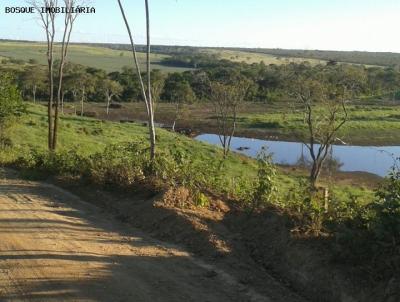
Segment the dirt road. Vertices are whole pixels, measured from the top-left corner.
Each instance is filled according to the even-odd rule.
[[[76,196],[48,184],[23,181],[9,175],[0,176],[0,301],[132,301],[136,302],[145,301],[219,301],[270,301],[236,282],[232,277],[196,259],[181,249],[149,238],[140,232],[116,221],[98,209],[79,200]]]

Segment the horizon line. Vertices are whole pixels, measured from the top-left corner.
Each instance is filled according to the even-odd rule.
[[[343,50],[321,49],[305,49],[295,48],[263,47],[256,47],[234,46],[196,46],[190,45],[168,44],[152,44],[152,46],[176,47],[197,48],[219,49],[242,50],[278,50],[301,51],[309,51],[332,52],[345,52],[349,53],[353,52],[368,53],[393,54],[400,54],[400,52],[386,51],[379,51],[357,50]],[[98,44],[109,45],[120,45],[129,46],[129,43],[109,42],[70,42],[70,44],[85,44],[94,45]],[[18,39],[0,38],[0,41],[22,42],[37,43],[47,43],[43,40],[30,40]],[[147,46],[144,44],[136,44],[136,46]],[[55,41],[55,43],[61,43],[61,41]]]

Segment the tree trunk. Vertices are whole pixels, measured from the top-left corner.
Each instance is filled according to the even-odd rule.
[[[64,114],[64,102],[65,92],[62,93],[61,106],[61,112],[63,116]]]
[[[224,154],[224,158],[226,158],[229,152],[228,142],[228,138],[226,134],[224,134],[223,143]]]
[[[54,123],[53,134],[53,144],[52,149],[55,150],[56,150],[57,146],[58,134],[58,129],[59,115],[60,97],[57,97],[55,105]]]
[[[85,93],[85,89],[82,90],[81,105],[81,117],[83,117],[84,111],[84,103]]]
[[[52,55],[48,62],[49,66],[49,91],[48,112],[48,146],[49,150],[53,150],[53,113],[53,93],[54,89],[53,76],[53,60]]]
[[[35,84],[33,87],[33,102],[36,103],[36,91],[37,87]]]
[[[73,25],[73,20],[76,20],[71,16],[71,12],[65,14],[65,24],[63,37],[62,42],[60,62],[59,71],[59,81],[55,111],[54,121],[53,140],[53,150],[55,150],[57,146],[58,135],[59,113],[59,108],[63,92],[63,74],[65,62],[67,56],[69,43],[72,31]],[[70,10],[71,8],[73,1],[66,2],[65,3]]]
[[[225,157],[226,156],[227,156],[230,151],[232,138],[234,135],[236,130],[237,124],[237,109],[235,106],[233,109],[233,121],[232,130],[230,134],[229,135],[227,142],[227,148]]]
[[[150,150],[150,154],[152,161],[155,157],[155,152],[156,142],[155,140],[156,136],[154,122],[154,117],[153,104],[151,90],[151,68],[150,55],[151,51],[150,30],[150,22],[149,1],[145,0],[146,12],[146,21],[147,43],[147,50],[146,54],[147,70],[147,89],[148,97],[149,117],[149,121],[150,143],[151,147]]]
[[[318,160],[313,162],[310,174],[310,184],[312,189],[316,189],[318,179],[320,175],[322,164]]]
[[[111,99],[111,98],[108,94],[107,97],[107,101],[106,110],[106,114],[109,115],[109,110]]]
[[[54,15],[50,15],[51,24],[51,31],[48,36],[48,54],[49,76],[49,90],[50,96],[48,106],[48,125],[49,129],[48,134],[48,140],[49,148],[52,152],[54,150],[53,143],[53,115],[54,93],[54,60],[53,53],[55,33],[55,24]]]
[[[176,120],[177,119],[175,119],[172,126],[172,131],[175,132]]]
[[[125,12],[120,0],[118,2],[124,22],[126,26],[130,40],[132,53],[133,56],[137,74],[140,84],[142,96],[145,102],[148,116],[149,132],[149,138],[151,147],[150,150],[151,159],[154,159],[155,155],[155,137],[154,116],[151,95],[150,56],[150,26],[149,11],[148,0],[145,1],[146,9],[146,18],[147,40],[147,84],[148,88],[146,93],[146,91],[141,73],[139,64],[137,56],[136,48],[131,30],[125,14]]]

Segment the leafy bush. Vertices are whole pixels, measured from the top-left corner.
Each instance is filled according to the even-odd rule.
[[[376,192],[376,201],[371,206],[373,212],[375,217],[372,226],[373,233],[379,241],[386,243],[388,247],[396,248],[396,246],[400,247],[400,171],[395,165],[386,180]]]
[[[231,197],[242,204],[243,207],[248,209],[251,213],[256,210],[260,210],[271,204],[277,205],[279,204],[278,197],[278,189],[276,177],[277,175],[276,167],[272,162],[272,155],[267,152],[267,149],[264,149],[258,154],[257,159],[258,168],[256,177],[254,179],[250,179],[247,177],[237,177],[232,180],[232,184],[229,185],[221,181],[225,188],[231,188],[225,192],[229,192]]]
[[[348,206],[352,215],[349,215],[336,226],[336,244],[337,256],[340,260],[370,266],[376,276],[383,277],[389,277],[400,268],[400,171],[396,164],[389,175],[376,191],[376,198],[373,203],[366,205],[361,205],[352,201]]]
[[[0,74],[0,138],[3,140],[7,138],[6,131],[12,123],[14,119],[22,115],[25,111],[25,107],[23,103],[19,92],[17,87],[14,83],[13,79],[10,75],[6,74]]]
[[[127,144],[117,144],[106,147],[104,151],[87,157],[88,166],[83,175],[90,180],[95,183],[108,186],[123,187],[131,186],[139,183],[145,180],[146,176],[146,170],[148,170],[149,160],[145,151],[142,147],[143,143],[129,143]]]
[[[257,178],[254,184],[254,189],[252,195],[252,210],[274,202],[277,196],[276,173],[276,169],[272,161],[272,155],[267,153],[267,149],[263,148],[259,155],[257,157],[258,169],[257,174]]]
[[[24,155],[16,159],[14,165],[23,170],[27,176],[30,172],[35,171],[35,176],[41,178],[51,175],[65,174],[76,175],[81,175],[87,166],[84,158],[80,156],[74,151],[54,153],[46,151],[39,151],[34,149]]]
[[[310,188],[309,180],[301,179],[298,184],[290,189],[284,201],[279,206],[286,210],[294,219],[296,227],[296,231],[317,236],[321,233],[328,215],[326,207],[326,201],[323,190],[314,190]]]
[[[195,202],[202,206],[208,204],[207,196],[202,193],[208,190],[214,192],[222,192],[225,186],[219,184],[219,177],[218,168],[195,161],[186,153],[177,149],[167,153],[159,153],[154,162],[148,157],[148,149],[143,141],[115,144],[106,147],[103,151],[85,157],[78,154],[74,150],[68,151],[53,152],[33,150],[26,152],[13,163],[27,173],[35,171],[34,176],[42,178],[47,176],[64,174],[80,176],[89,181],[103,186],[126,188],[146,184],[155,189],[166,186],[185,187],[189,189]]]

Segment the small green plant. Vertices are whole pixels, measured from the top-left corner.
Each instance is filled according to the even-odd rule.
[[[194,199],[196,206],[203,207],[208,207],[210,203],[210,202],[207,196],[204,194],[200,192],[198,192],[194,195]]]
[[[254,190],[252,196],[252,211],[265,205],[273,203],[277,197],[277,193],[276,174],[277,174],[275,166],[272,162],[272,155],[268,153],[266,148],[262,148],[262,150],[257,158],[258,168],[257,174],[257,178],[254,184]]]

